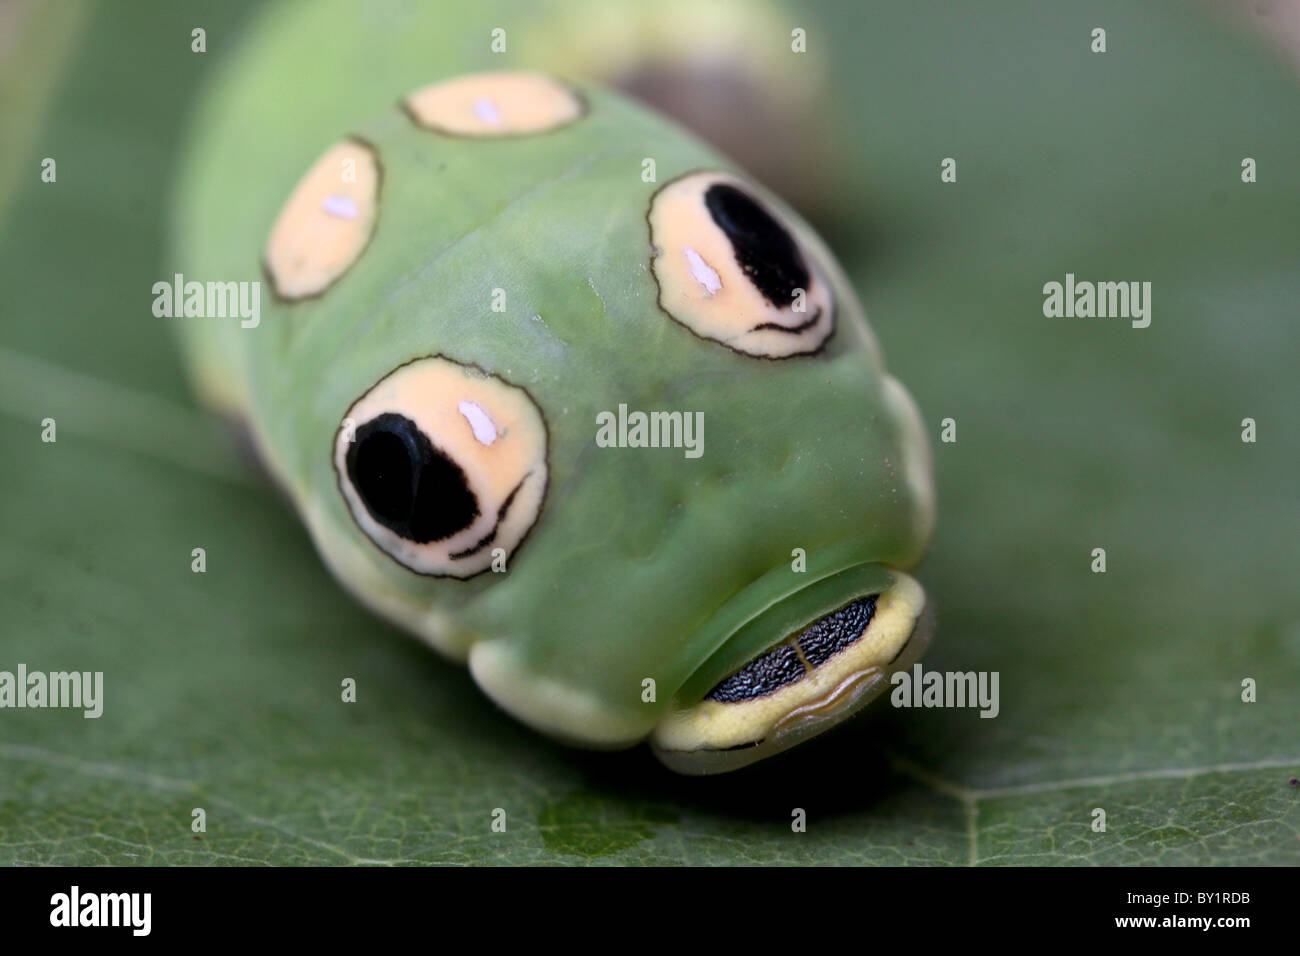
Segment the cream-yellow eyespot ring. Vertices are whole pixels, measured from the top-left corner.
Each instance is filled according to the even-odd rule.
[[[816,261],[804,249],[791,225],[755,195],[754,190],[735,176],[721,172],[697,172],[668,183],[653,197],[648,215],[653,256],[652,269],[659,287],[659,306],[674,319],[703,338],[714,340],[744,354],[775,359],[818,351],[834,329],[834,301],[828,281]]]
[[[547,430],[540,411],[524,390],[472,366],[434,355],[401,365],[371,388],[348,409],[336,435],[332,457],[341,492],[357,524],[370,539],[397,562],[419,574],[467,578],[488,569],[496,559],[508,559],[537,520],[547,487]]]
[[[556,80],[542,73],[501,71],[470,74],[428,85],[412,92],[402,104],[406,111],[419,126],[445,134],[468,137],[499,137],[543,133],[574,122],[585,114],[585,104],[577,94]]]
[[[299,181],[280,212],[270,232],[264,256],[265,269],[275,294],[282,299],[297,300],[320,294],[341,277],[358,259],[375,231],[381,175],[377,153],[369,144],[349,139],[331,146]]]

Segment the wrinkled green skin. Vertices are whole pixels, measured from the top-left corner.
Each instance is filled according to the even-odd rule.
[[[176,270],[198,281],[257,280],[267,232],[296,181],[330,143],[353,133],[375,145],[383,170],[377,233],[359,261],[319,299],[275,304],[264,285],[261,327],[241,330],[237,320],[182,319],[190,365],[223,376],[267,463],[300,510],[324,559],[354,595],[462,660],[478,642],[494,642],[519,675],[588,707],[581,729],[533,718],[542,729],[581,744],[618,747],[645,737],[672,702],[697,700],[717,681],[800,625],[889,579],[884,567],[908,568],[923,552],[931,517],[925,442],[911,408],[887,399],[880,356],[855,296],[828,251],[794,213],[760,187],[757,195],[797,225],[799,239],[832,280],[838,305],[836,330],[820,354],[771,361],[743,355],[692,334],[658,308],[645,211],[656,188],[687,171],[733,167],[670,121],[594,84],[577,82],[590,113],[571,127],[532,137],[461,141],[417,128],[395,105],[410,88],[494,61],[452,66],[430,58],[377,68],[395,82],[379,97],[374,78],[317,56],[323,43],[343,49],[349,31],[279,14],[264,25],[198,111],[176,210]],[[474,364],[529,392],[549,426],[549,487],[537,522],[502,574],[487,572],[466,581],[420,576],[397,564],[358,530],[339,491],[330,451],[341,418],[354,400],[398,365],[434,353]],[[678,449],[597,448],[596,415],[618,407],[704,412],[705,453],[692,461]],[[489,310],[494,287],[508,292],[505,313]],[[790,571],[795,548],[807,551],[807,573]],[[642,182],[642,159],[657,162],[657,183]],[[657,681],[657,701],[641,698],[647,676]],[[352,36],[364,55],[372,41]]]

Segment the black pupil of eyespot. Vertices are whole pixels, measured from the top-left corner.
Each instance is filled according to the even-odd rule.
[[[374,520],[406,539],[421,544],[445,539],[469,526],[479,515],[478,505],[463,469],[433,445],[428,438],[410,419],[396,413],[383,413],[358,427],[346,455],[347,472],[354,488]]]
[[[707,189],[704,199],[713,221],[727,236],[733,247],[737,263],[764,297],[776,307],[791,307],[796,289],[809,289],[810,275],[801,252],[789,232],[761,205],[740,189],[728,184],[717,184]]]

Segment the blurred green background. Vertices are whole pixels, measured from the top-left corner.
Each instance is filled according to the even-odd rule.
[[[1261,36],[1279,32],[1286,4],[1243,6],[1233,18],[1178,2],[818,3],[795,9],[832,81],[824,106],[843,173],[812,214],[854,279],[895,373],[914,393],[932,430],[940,507],[935,544],[919,575],[940,608],[928,669],[1000,671],[1002,711],[878,709],[871,717],[783,758],[717,779],[676,778],[644,749],[593,755],[551,744],[496,710],[463,671],[361,610],[332,582],[288,508],[239,462],[219,428],[193,406],[166,323],[150,315],[152,283],[170,274],[165,232],[171,178],[196,95],[257,14],[251,2],[1,2],[0,19],[0,669],[104,670],[105,716],[86,721],[78,711],[0,711],[0,862],[15,864],[595,863],[1298,864],[1300,850],[1300,592],[1297,588],[1300,312],[1300,94],[1293,65]],[[1041,287],[1073,271],[1079,278],[1152,282],[1153,324],[1044,318]],[[341,678],[358,680],[358,703],[339,704]],[[207,574],[190,573],[190,549],[207,548]],[[190,53],[192,27],[207,29],[207,54]],[[937,442],[944,417],[957,419],[957,443]],[[1107,29],[1107,53],[1089,52],[1090,30]],[[942,158],[957,159],[958,182],[940,183]],[[44,417],[58,420],[58,443],[39,440]],[[39,181],[45,156],[57,159],[58,183]],[[1241,182],[1242,157],[1257,160],[1258,183]],[[1107,549],[1108,573],[1090,572],[1094,547]],[[190,832],[193,807],[206,808],[207,833]],[[1240,441],[1244,417],[1258,421],[1258,443]],[[790,832],[794,807],[808,811],[807,833]],[[1240,701],[1245,677],[1258,681],[1258,702]],[[489,830],[496,807],[508,811],[507,833]],[[1091,830],[1095,807],[1107,810],[1107,832]]]

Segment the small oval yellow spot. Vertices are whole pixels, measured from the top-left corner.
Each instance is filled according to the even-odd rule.
[[[378,160],[373,148],[357,140],[347,140],[330,147],[301,179],[280,212],[270,232],[265,253],[265,267],[276,295],[283,299],[297,300],[322,293],[355,263],[371,238],[376,224],[380,175]]]
[[[574,122],[584,114],[586,108],[579,96],[554,79],[541,73],[501,71],[470,74],[422,87],[409,95],[404,104],[409,115],[422,127],[451,135],[473,137],[493,137],[534,134],[548,131]]]

